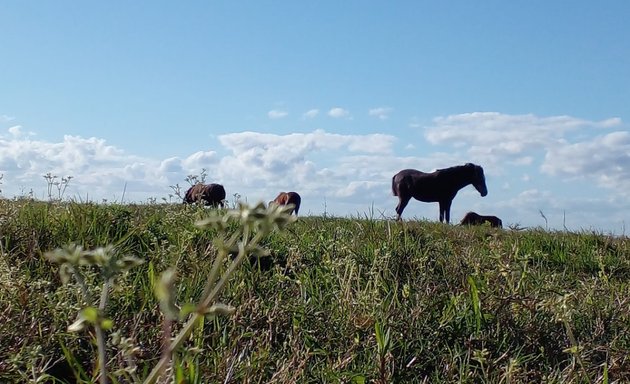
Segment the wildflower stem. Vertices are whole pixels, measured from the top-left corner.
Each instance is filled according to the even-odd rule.
[[[106,365],[107,361],[107,355],[105,339],[103,330],[101,326],[101,319],[99,315],[99,318],[94,325],[96,335],[98,351],[98,358],[100,370],[100,376],[99,380],[100,384],[108,384],[107,373],[107,369]],[[110,279],[106,279],[102,287],[101,295],[99,305],[99,313],[103,313],[108,299],[110,283]]]
[[[190,318],[179,333],[169,345],[168,352],[163,355],[144,382],[146,384],[154,384],[157,380],[172,358],[172,354],[188,339],[198,321],[202,319],[205,315],[206,311],[215,300],[236,269],[241,265],[248,253],[246,249],[246,245],[256,244],[261,241],[265,234],[263,231],[257,233],[253,239],[249,242],[249,231],[246,227],[243,232],[242,242],[240,243],[239,252],[237,256],[230,265],[219,281],[210,289],[215,280],[219,267],[215,269],[216,263],[213,267],[211,275],[208,280],[204,293],[209,292],[205,295],[201,299],[196,312],[192,313]],[[226,250],[221,249],[217,260],[224,258]]]

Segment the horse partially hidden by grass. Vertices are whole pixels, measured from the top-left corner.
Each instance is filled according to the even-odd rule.
[[[480,215],[475,212],[468,212],[463,218],[460,223],[460,225],[483,225],[487,222],[491,227],[502,228],[502,220],[495,216],[488,216]]]
[[[224,187],[220,184],[206,184],[198,183],[187,190],[183,202],[189,204],[198,203],[202,203],[207,206],[220,207],[224,207],[226,194]]]
[[[288,213],[290,214],[295,213],[296,217],[298,215],[299,207],[300,209],[301,199],[300,195],[296,192],[280,192],[274,200],[269,202],[269,204],[286,205],[293,204],[293,209]]]
[[[392,193],[400,199],[396,208],[397,220],[400,220],[403,211],[412,197],[423,202],[439,202],[439,220],[450,223],[450,210],[452,202],[459,190],[470,184],[474,186],[482,197],[487,195],[487,190],[483,167],[468,162],[467,164],[438,170],[431,173],[427,173],[413,169],[402,170],[392,177]]]

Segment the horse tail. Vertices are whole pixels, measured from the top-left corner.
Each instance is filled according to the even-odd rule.
[[[393,176],[392,179],[392,192],[394,196],[398,196],[398,192],[396,187],[395,178],[397,176]]]
[[[300,206],[301,202],[301,198],[297,198],[295,204],[294,210],[296,217],[298,214],[298,213]]]
[[[293,211],[297,217],[298,214],[301,202],[301,196],[296,192],[289,192],[285,194],[286,198],[286,202],[283,204],[293,204],[294,206]]]

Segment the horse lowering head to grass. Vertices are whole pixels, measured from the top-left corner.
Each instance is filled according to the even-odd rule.
[[[450,210],[452,202],[459,190],[471,183],[483,197],[487,195],[487,190],[483,167],[468,162],[467,164],[438,170],[431,173],[427,173],[413,169],[404,169],[392,177],[392,193],[400,199],[396,208],[397,220],[400,220],[403,211],[412,197],[423,202],[439,202],[439,220],[450,223]]]
[[[300,209],[301,199],[300,195],[296,192],[280,192],[278,196],[274,200],[269,202],[269,204],[286,205],[292,204],[293,208],[289,214],[295,213],[296,217],[298,215],[299,207]]]
[[[463,218],[460,223],[460,225],[483,225],[487,222],[491,227],[502,228],[502,220],[495,216],[488,216],[480,215],[475,212],[468,212]]]
[[[198,203],[202,203],[207,206],[220,207],[224,207],[226,194],[224,187],[220,184],[206,184],[198,183],[187,190],[183,202],[189,204]]]

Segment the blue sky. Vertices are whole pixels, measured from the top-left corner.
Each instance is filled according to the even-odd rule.
[[[543,212],[550,228],[625,233],[625,223],[630,220],[630,135],[628,131],[630,90],[630,4],[626,1],[430,2],[296,1],[184,2],[30,2],[9,0],[0,3],[3,32],[0,36],[0,162],[2,196],[11,197],[31,192],[38,198],[47,198],[46,174],[73,177],[64,196],[71,198],[142,202],[152,198],[173,200],[170,185],[186,186],[185,177],[207,168],[208,181],[222,182],[230,196],[236,193],[249,202],[267,201],[283,190],[295,190],[302,194],[304,214],[393,216],[397,200],[390,191],[391,176],[403,167],[427,171],[470,162],[484,166],[489,192],[483,199],[472,187],[464,188],[454,200],[451,216],[456,222],[469,210],[500,216],[507,225],[544,226]],[[411,201],[402,217],[437,220],[438,205]]]

